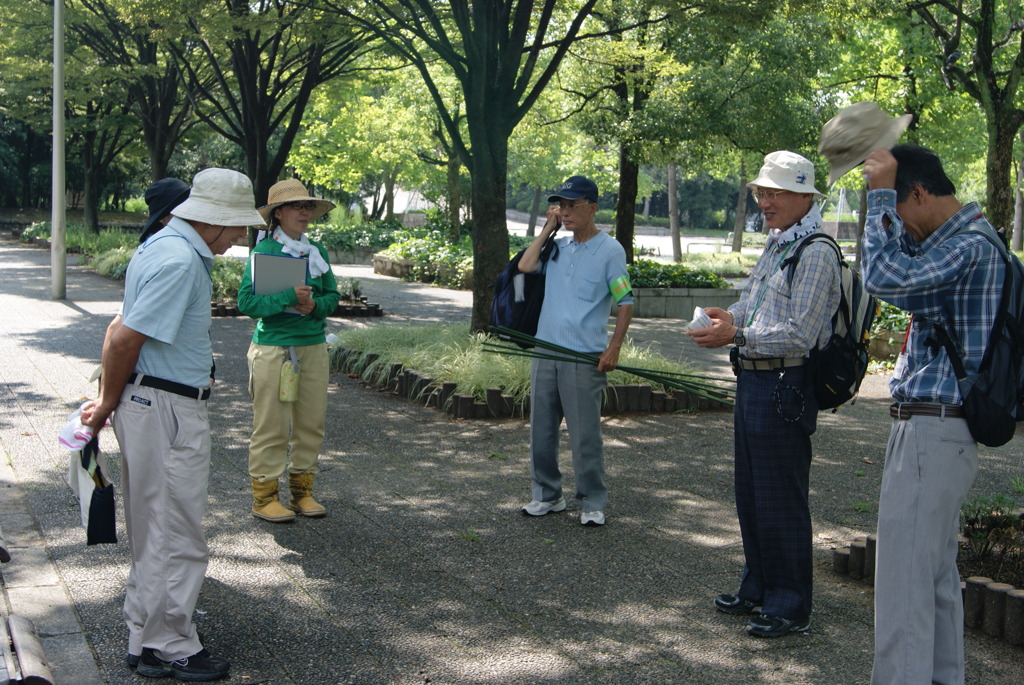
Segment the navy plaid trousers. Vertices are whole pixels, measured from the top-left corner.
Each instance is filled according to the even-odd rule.
[[[817,410],[808,366],[772,371],[741,371],[737,385],[734,428],[735,448],[735,496],[745,558],[745,563],[739,597],[760,603],[764,613],[791,619],[803,619],[811,614],[813,580],[811,526],[808,500],[811,437],[816,427]]]

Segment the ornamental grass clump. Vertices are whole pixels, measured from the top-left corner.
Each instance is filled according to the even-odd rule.
[[[469,326],[437,323],[417,326],[401,325],[379,325],[339,332],[331,348],[332,370],[346,373],[357,373],[371,384],[382,386],[389,381],[393,365],[398,364],[434,380],[435,387],[444,382],[455,382],[457,393],[485,400],[488,388],[497,387],[521,406],[529,396],[530,359],[528,354],[493,354],[496,339],[485,333],[470,334]],[[645,347],[634,346],[628,339],[620,354],[620,367],[608,375],[608,385],[650,384],[652,389],[670,392],[679,388],[680,379],[689,379],[695,385],[703,382],[689,365],[674,362]],[[716,398],[726,397],[729,393],[719,393],[716,388]],[[633,368],[642,372],[643,376],[632,373]],[[651,379],[652,373],[661,380]]]

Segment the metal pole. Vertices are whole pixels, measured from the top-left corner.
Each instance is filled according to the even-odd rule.
[[[53,77],[52,177],[51,263],[51,299],[66,299],[66,220],[64,102],[64,0],[54,0]]]

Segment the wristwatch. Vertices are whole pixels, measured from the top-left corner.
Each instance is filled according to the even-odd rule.
[[[746,345],[746,339],[744,333],[744,329],[738,327],[734,337],[733,344],[738,347],[742,347]]]

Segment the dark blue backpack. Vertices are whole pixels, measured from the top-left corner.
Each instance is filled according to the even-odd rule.
[[[868,366],[868,338],[873,322],[879,311],[877,299],[866,292],[859,274],[852,269],[843,257],[840,246],[828,234],[814,233],[803,240],[798,246],[795,254],[784,261],[780,268],[795,267],[804,248],[816,241],[827,242],[835,250],[840,266],[840,303],[831,320],[832,334],[828,344],[823,348],[815,348],[810,355],[810,362],[815,381],[815,398],[820,410],[830,409],[834,412],[841,405],[855,399]]]
[[[960,231],[980,234],[989,240],[998,251],[1005,264],[1005,277],[999,306],[992,327],[988,343],[977,373],[969,376],[954,339],[958,339],[956,330],[948,331],[938,324],[934,325],[935,343],[945,348],[955,372],[963,400],[963,408],[972,437],[981,444],[996,447],[1006,444],[1015,434],[1017,422],[1024,420],[1024,266],[1016,256],[1007,250],[1004,243],[991,226],[973,223]]]
[[[491,307],[491,325],[510,329],[531,336],[536,334],[544,297],[545,277],[541,269],[532,273],[521,273],[518,266],[525,249],[517,253],[505,268],[493,285],[494,292]],[[550,259],[558,260],[558,249],[555,240],[556,230],[547,239],[541,251],[540,261],[542,265]],[[508,340],[507,336],[497,333],[499,339]],[[524,348],[529,348],[533,345],[517,343]]]

